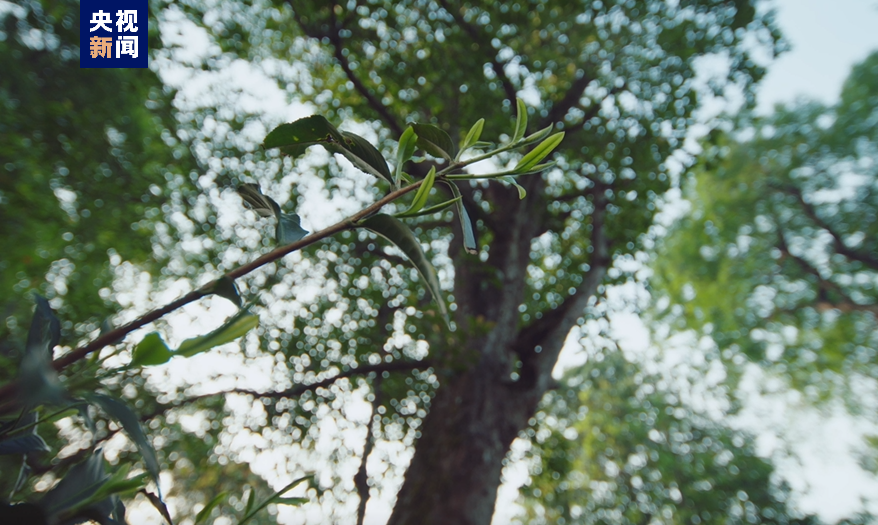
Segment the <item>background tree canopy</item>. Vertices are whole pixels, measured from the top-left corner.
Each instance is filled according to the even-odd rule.
[[[120,523],[137,519],[183,523],[361,522],[386,507],[391,524],[490,523],[510,446],[517,437],[529,442],[532,476],[522,498],[528,522],[686,523],[803,521],[751,436],[720,421],[736,411],[735,382],[753,365],[824,401],[842,395],[856,411],[859,389],[875,386],[875,221],[876,57],[856,68],[837,107],[804,106],[752,121],[753,92],[766,63],[785,47],[769,11],[757,0],[458,1],[219,2],[150,2],[151,70],[78,70],[79,5],[75,2],[24,2],[0,10],[0,200],[5,248],[0,261],[4,323],[0,328],[0,487],[6,516],[38,514],[45,523]],[[631,280],[652,253],[655,326],[711,336],[717,345],[706,356],[724,369],[729,404],[718,417],[688,406],[652,363],[621,355],[605,338],[608,290]],[[658,240],[652,225],[666,193],[690,166],[693,212]],[[697,163],[684,147],[704,101],[730,96],[744,100],[740,116],[716,117]],[[551,373],[570,333],[582,335],[589,361],[557,382]]]

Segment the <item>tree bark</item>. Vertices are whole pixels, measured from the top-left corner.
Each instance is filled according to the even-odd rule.
[[[440,379],[440,386],[427,416],[390,521],[389,525],[489,525],[493,516],[503,463],[512,441],[527,425],[543,395],[552,387],[551,373],[568,332],[596,292],[609,264],[608,246],[604,231],[604,202],[600,190],[593,193],[595,210],[591,217],[592,267],[577,290],[558,306],[524,328],[520,327],[518,305],[522,302],[531,241],[539,232],[539,221],[533,220],[538,210],[519,207],[499,194],[489,196],[503,212],[495,219],[506,227],[492,231],[491,258],[481,265],[478,260],[456,261],[455,296],[458,300],[457,320],[459,327],[469,321],[460,348],[446,346],[432,351]],[[533,179],[531,190],[541,190],[541,179]],[[459,247],[452,244],[452,252],[461,253]]]

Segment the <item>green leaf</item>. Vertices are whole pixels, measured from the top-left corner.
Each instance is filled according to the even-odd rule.
[[[214,347],[231,342],[247,333],[250,330],[258,325],[258,316],[242,311],[235,315],[226,323],[211,333],[186,340],[180,346],[174,354],[186,357],[190,357],[206,351]]]
[[[527,128],[528,119],[527,112],[527,108],[523,100],[519,98],[516,99],[517,107],[517,115],[514,134],[513,136],[512,143],[516,143],[523,138]]]
[[[173,525],[173,523],[169,510],[161,498],[153,493],[149,492],[144,489],[139,492],[144,494],[153,506],[163,517],[169,525]]]
[[[545,139],[550,134],[554,127],[554,123],[524,138],[517,146],[522,147],[537,143]]]
[[[280,245],[287,245],[297,241],[307,236],[309,232],[300,226],[300,217],[294,213],[282,213],[278,215],[278,220],[276,228],[276,239]]]
[[[412,262],[424,281],[426,286],[433,296],[446,323],[450,323],[447,307],[443,298],[434,267],[424,253],[419,242],[409,228],[399,220],[386,214],[379,214],[362,221],[362,226],[382,236],[401,249]]]
[[[405,163],[410,159],[414,152],[417,144],[418,137],[413,128],[409,125],[403,133],[400,138],[398,145],[396,163],[394,175],[394,183],[397,185],[402,178],[402,169]]]
[[[454,146],[448,134],[443,130],[436,126],[428,124],[411,124],[417,136],[417,145],[429,154],[437,158],[444,158],[450,161],[452,160],[454,151]]]
[[[320,115],[313,115],[277,127],[268,134],[263,143],[265,149],[280,148],[283,153],[296,157],[302,154],[309,147],[313,145],[340,144],[344,141],[342,134],[324,117]]]
[[[458,188],[454,183],[447,181],[443,181],[449,186],[455,199],[463,237],[463,244],[465,251],[471,254],[478,254],[478,246],[476,241],[474,228],[468,213],[462,201],[462,197]]]
[[[445,209],[459,201],[461,197],[457,197],[439,204],[426,208],[421,210],[416,213],[404,213],[396,214],[395,217],[400,218],[406,218],[422,216],[427,215],[441,211]]]
[[[255,503],[255,488],[251,488],[249,492],[248,498],[244,510],[245,516],[250,515],[254,507]],[[239,524],[244,522],[243,519]]]
[[[0,441],[0,455],[23,454],[36,451],[47,452],[51,450],[42,437],[35,433],[29,434]]]
[[[275,232],[275,237],[280,245],[286,245],[299,240],[310,232],[300,227],[300,217],[294,213],[282,213],[279,205],[272,199],[264,195],[257,184],[248,183],[240,186],[237,191],[247,206],[263,217],[274,216],[277,221]],[[236,303],[240,307],[240,297]],[[234,293],[237,297],[237,289]]]
[[[472,126],[461,145],[460,151],[457,156],[458,159],[465,150],[478,143],[484,126],[485,120],[484,118],[480,119]]]
[[[350,160],[356,167],[365,172],[393,183],[393,178],[385,159],[381,153],[374,146],[365,139],[351,132],[343,131],[341,133],[344,139],[343,146],[338,152]]]
[[[250,183],[246,183],[239,186],[236,191],[242,198],[246,206],[254,211],[259,215],[263,217],[268,217],[277,216],[280,212],[280,206],[272,199],[263,194],[258,184]]]
[[[423,208],[426,203],[435,180],[436,173],[435,166],[432,166],[420,187],[418,189],[414,197],[410,208],[401,215],[410,216],[416,213]]]
[[[59,405],[65,404],[66,393],[52,364],[52,350],[58,343],[60,339],[60,322],[54,314],[47,300],[37,294],[35,298],[36,306],[27,339],[25,351],[19,370],[19,380],[21,401],[26,405],[52,404]]]
[[[504,176],[506,177],[502,177],[502,180],[514,186],[518,191],[520,200],[523,200],[526,196],[526,190],[522,186],[518,184],[514,177],[508,176]]]
[[[515,167],[515,171],[519,171],[523,172],[529,170],[535,166],[552,152],[560,143],[564,137],[564,132],[558,132],[543,141],[531,151],[522,158]]]
[[[298,506],[309,502],[310,500],[309,498],[293,497],[287,498],[278,498],[271,502],[278,505],[283,505]]]
[[[170,360],[173,354],[157,332],[153,332],[148,334],[135,346],[130,367],[149,366],[164,364]]]
[[[270,504],[284,504],[288,505],[295,504],[291,500],[301,501],[303,503],[310,500],[302,498],[284,498],[281,496],[304,481],[312,478],[314,476],[310,475],[295,480],[278,491],[268,498],[257,505],[253,506],[253,499],[255,491],[251,491],[249,499],[246,506],[245,515],[237,525],[242,525],[254,517],[260,511]]]
[[[107,481],[91,496],[80,504],[81,507],[88,507],[89,505],[96,504],[109,497],[120,494],[130,494],[135,493],[145,486],[150,476],[148,473],[142,473],[131,478],[127,478],[131,466],[127,464],[121,464]]]
[[[314,115],[287,124],[283,124],[277,127],[268,134],[262,145],[267,149],[278,147],[284,153],[295,157],[301,155],[309,147],[313,145],[321,145],[331,152],[341,154],[347,158],[360,170],[391,182],[393,180],[385,159],[373,145],[363,138],[351,132],[341,132],[320,115]]]
[[[198,525],[202,523],[210,517],[211,512],[216,506],[220,504],[223,499],[229,494],[225,491],[220,493],[210,500],[201,511],[200,510],[195,519],[194,525]]]
[[[68,509],[76,507],[89,499],[110,477],[105,473],[101,450],[97,448],[88,458],[72,467],[55,487],[44,495],[40,502],[40,507],[50,516],[55,516]]]
[[[121,426],[140,452],[142,459],[147,470],[157,484],[160,472],[160,468],[155,450],[141,427],[139,418],[135,412],[122,402],[106,395],[98,394],[90,394],[83,397],[97,405]]]
[[[239,308],[242,306],[242,300],[234,280],[226,276],[223,276],[212,283],[209,292],[218,295],[231,301]]]

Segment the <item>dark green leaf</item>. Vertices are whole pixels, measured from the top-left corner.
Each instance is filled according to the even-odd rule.
[[[76,507],[95,493],[109,478],[104,469],[102,453],[99,448],[84,461],[73,466],[55,487],[44,495],[39,504],[49,516],[56,516],[65,510]]]
[[[523,100],[516,98],[517,108],[517,115],[514,134],[512,139],[512,143],[515,143],[524,137],[527,127],[528,118],[527,113],[527,108]]]
[[[113,519],[117,521],[121,525],[126,525],[126,518],[125,520],[126,510],[125,506],[119,497],[114,498]]]
[[[27,464],[27,458],[22,457],[22,463],[17,480],[13,487],[10,496],[10,500],[12,496],[23,488],[26,482],[32,471],[31,467]]]
[[[204,507],[197,515],[195,519],[194,525],[198,525],[203,522],[210,517],[211,512],[215,507],[221,503],[223,499],[227,496],[228,492],[221,492],[210,500]]]
[[[457,186],[453,183],[448,181],[444,181],[450,188],[455,199],[463,237],[463,245],[465,250],[471,254],[478,254],[478,245],[475,236],[475,231],[468,213],[463,203],[461,194]]]
[[[0,455],[21,454],[37,451],[47,452],[51,450],[44,440],[38,434],[28,434],[0,441]]]
[[[214,281],[209,291],[214,294],[218,295],[231,301],[239,308],[242,306],[242,300],[234,280],[226,276],[224,276]]]
[[[397,219],[385,214],[379,214],[369,218],[362,222],[362,226],[382,236],[400,248],[415,266],[435,300],[443,317],[449,322],[448,310],[441,292],[434,267],[424,253],[419,242],[410,229]]]
[[[22,402],[26,405],[37,405],[45,403],[60,405],[65,403],[66,394],[52,365],[52,350],[58,343],[60,339],[60,322],[54,314],[46,298],[35,296],[36,307],[28,335],[25,352],[19,369],[20,393]]]
[[[169,511],[167,507],[160,497],[155,494],[145,490],[141,490],[140,493],[144,494],[150,502],[159,512],[169,525],[174,525]]]
[[[122,426],[128,436],[135,444],[143,459],[145,467],[157,484],[160,468],[153,446],[143,431],[137,414],[122,402],[108,396],[100,394],[90,394],[85,396],[87,400],[97,405],[114,420]]]
[[[294,157],[302,154],[309,147],[313,145],[321,145],[331,152],[341,154],[350,160],[357,168],[375,176],[392,182],[392,177],[385,159],[375,147],[363,138],[353,133],[339,131],[322,116],[314,115],[287,124],[283,124],[274,129],[266,136],[263,145],[267,149],[278,147],[285,153]]]
[[[280,212],[280,206],[272,199],[262,193],[258,184],[250,183],[245,183],[238,187],[237,192],[241,197],[247,207],[253,210],[259,215],[263,217],[268,217],[277,216]]]
[[[285,505],[298,506],[309,502],[310,500],[309,498],[293,497],[288,498],[278,498],[270,502],[279,505]]]
[[[249,492],[244,511],[245,518],[250,515],[253,510],[255,503],[255,489],[251,488]],[[239,524],[243,523],[243,519]]]
[[[342,135],[344,139],[342,151],[337,151],[350,160],[355,166],[363,171],[379,178],[382,178],[392,183],[393,179],[385,158],[381,154],[375,147],[365,139],[351,132],[343,131]]]
[[[296,157],[301,154],[310,146],[318,144],[340,144],[344,141],[342,134],[321,115],[313,115],[296,121],[278,126],[267,135],[262,145],[267,149],[278,147],[286,154]]]
[[[197,355],[217,346],[231,342],[247,333],[251,329],[258,325],[258,316],[242,311],[231,318],[223,325],[209,334],[188,339],[182,343],[175,353],[175,355],[186,357]]]
[[[279,213],[276,229],[276,238],[279,245],[287,245],[297,241],[307,236],[309,232],[300,226],[300,217],[294,213]]]
[[[403,166],[411,157],[415,150],[417,143],[417,136],[413,129],[410,125],[403,133],[400,138],[398,145],[395,171],[394,176],[394,181],[397,185],[402,178],[402,170]]]
[[[295,480],[275,493],[270,497],[257,505],[253,504],[255,491],[251,490],[249,498],[246,506],[245,515],[237,525],[242,525],[254,517],[260,511],[272,503],[281,504],[299,504],[290,502],[290,500],[304,500],[303,503],[310,500],[299,498],[284,498],[281,496],[304,481],[313,478],[309,475]]]
[[[417,136],[417,145],[429,154],[437,158],[444,158],[450,161],[453,157],[454,150],[454,146],[448,134],[437,126],[426,124],[411,124]]]
[[[153,332],[148,334],[135,346],[130,367],[149,366],[164,364],[170,360],[173,354],[157,332]]]
[[[148,473],[142,473],[131,478],[127,478],[130,470],[130,465],[126,464],[121,464],[104,484],[87,499],[76,506],[83,508],[92,507],[102,508],[102,515],[109,515],[116,512],[118,505],[118,494],[129,496],[137,492],[144,487],[150,477]],[[121,510],[124,517],[124,505]]]
[[[435,179],[436,172],[435,167],[431,167],[421,186],[418,189],[408,210],[399,216],[411,216],[423,208],[426,203],[429,196],[429,193],[433,186]]]

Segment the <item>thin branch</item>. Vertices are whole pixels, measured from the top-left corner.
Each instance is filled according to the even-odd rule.
[[[541,128],[562,121],[569,110],[578,104],[585,90],[592,80],[589,76],[584,73],[574,81],[561,100],[553,104],[551,108],[539,127]],[[599,108],[599,105],[594,106]]]
[[[355,228],[358,222],[377,212],[386,204],[418,188],[424,181],[418,181],[410,185],[390,193],[373,204],[343,220],[324,229],[313,233],[296,242],[277,248],[259,257],[228,272],[221,278],[236,279],[252,272],[291,253],[345,230]],[[54,361],[53,365],[56,370],[61,370],[91,353],[109,345],[119,343],[131,332],[148,324],[185,305],[211,294],[217,279],[160,308],[155,309],[124,325],[100,336],[90,343],[76,349]],[[9,398],[15,390],[17,383],[11,382],[0,387],[0,400]]]
[[[440,5],[448,12],[459,26],[463,28],[473,41],[480,48],[492,49],[490,42],[485,39],[481,33],[478,27],[466,21],[461,13],[461,9],[455,9],[450,6],[447,0],[439,0]],[[505,72],[504,65],[499,62],[496,57],[496,53],[489,59],[492,69],[497,77],[500,81],[506,97],[514,107],[517,96],[517,93],[511,81]]]
[[[789,184],[783,185],[775,185],[775,187],[794,197],[805,213],[805,215],[821,228],[827,231],[831,235],[836,252],[848,258],[859,262],[869,267],[874,270],[878,270],[878,258],[870,254],[856,250],[847,246],[842,239],[840,234],[836,231],[824,220],[819,216],[814,206],[806,201],[802,192],[799,188]]]
[[[833,302],[821,301],[814,304],[814,307],[820,311],[825,311],[833,309],[838,310],[843,313],[858,312],[869,312],[878,317],[878,305],[864,305],[846,301],[840,302]]]
[[[337,32],[330,40],[334,48],[334,55],[348,78],[352,83],[359,94],[364,97],[372,109],[377,112],[382,119],[392,131],[397,138],[401,136],[404,131],[402,127],[385,106],[368,88],[353,71],[350,66],[349,62],[342,52],[344,48],[341,38]]]
[[[568,297],[554,310],[544,313],[543,317],[521,330],[513,350],[522,359],[522,388],[530,389],[536,387],[541,391],[547,390],[551,379],[551,373],[567,335],[577,319],[582,315],[591,298],[596,292],[610,265],[609,244],[605,229],[606,200],[602,192],[594,191],[594,210],[591,216],[592,222],[591,243],[594,248],[591,260],[591,267],[574,293]]]
[[[354,72],[350,66],[350,62],[343,52],[345,48],[341,35],[341,31],[344,27],[346,20],[339,23],[334,12],[335,2],[330,9],[330,15],[334,30],[330,33],[324,32],[318,32],[307,26],[301,18],[296,13],[295,6],[293,6],[293,18],[307,36],[317,39],[327,38],[333,46],[333,55],[340,65],[345,74],[354,86],[357,92],[366,100],[369,105],[381,118],[392,131],[397,138],[403,134],[403,128],[384,104],[380,101]]]
[[[791,253],[784,234],[778,221],[775,219],[777,226],[777,247],[783,256],[792,259],[805,273],[814,277],[817,281],[817,286],[825,292],[833,291],[842,297],[846,303],[854,303],[843,289],[838,284],[823,277],[817,268],[813,267],[810,263],[803,258]]]
[[[267,399],[291,398],[300,396],[306,392],[328,387],[340,379],[388,371],[406,371],[422,368],[426,369],[432,366],[428,360],[414,362],[406,361],[396,361],[374,365],[361,366],[343,371],[336,375],[310,384],[300,384],[286,390],[273,392],[262,392],[246,389],[236,389],[197,396],[186,401],[188,402],[201,398],[234,393],[238,394],[251,395],[256,398]]]
[[[600,103],[595,103],[586,110],[581,108],[584,114],[581,120],[575,124],[569,126],[565,125],[563,129],[567,134],[572,135],[582,130],[589,121],[597,115],[601,108]],[[608,92],[608,96],[613,96],[625,89],[625,85],[619,87],[615,87]],[[564,116],[570,108],[567,108],[564,112],[565,113],[555,120],[563,122]],[[579,107],[578,99],[575,106]],[[555,108],[553,105],[553,111]]]
[[[354,478],[355,486],[359,497],[357,517],[357,525],[363,525],[367,503],[369,498],[369,491],[367,466],[367,461],[374,447],[374,436],[373,431],[374,417],[377,412],[377,408],[381,403],[381,381],[382,377],[380,375],[376,377],[373,388],[374,392],[374,399],[372,403],[372,416],[367,424],[367,434],[365,440],[363,454],[358,471]]]

